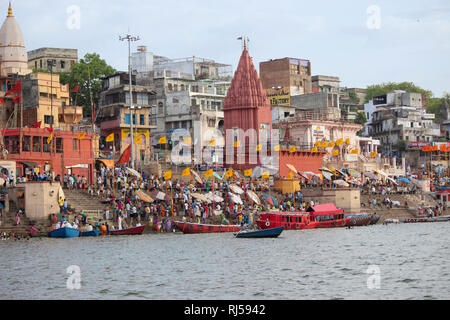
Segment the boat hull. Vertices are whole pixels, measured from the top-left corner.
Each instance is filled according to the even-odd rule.
[[[140,226],[132,228],[119,230],[115,230],[111,231],[110,229],[110,235],[142,235],[145,229],[145,225],[141,226]]]
[[[282,232],[284,229],[284,227],[280,227],[278,228],[274,228],[262,230],[236,233],[233,235],[237,238],[275,238],[279,236]]]
[[[175,224],[182,232],[186,234],[207,233],[214,233],[235,232],[239,232],[240,230],[239,226],[237,225],[212,225],[192,223],[176,221],[174,221]]]
[[[399,222],[406,223],[417,223],[436,222],[441,222],[450,221],[450,216],[439,216],[437,217],[433,217],[413,218],[398,218]]]
[[[373,216],[372,214],[350,214],[344,216],[351,219],[347,225],[348,226],[366,226],[370,224],[372,220]]]
[[[373,225],[377,224],[381,217],[382,216],[379,216],[373,215],[371,220],[369,224],[369,225]]]
[[[98,236],[100,231],[98,230],[92,230],[94,231],[89,231],[83,232],[79,235],[82,237],[94,237]]]
[[[50,230],[49,236],[53,238],[70,238],[79,237],[80,235],[80,231],[77,229],[70,228],[66,227],[63,228],[55,229],[51,231]]]

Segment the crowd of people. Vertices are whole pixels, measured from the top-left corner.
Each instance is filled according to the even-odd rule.
[[[179,220],[202,223],[243,224],[254,226],[259,212],[273,209],[279,211],[307,211],[310,206],[318,205],[318,201],[305,201],[300,191],[282,196],[269,189],[269,182],[233,179],[205,179],[201,184],[192,178],[189,182],[181,179],[166,180],[161,176],[143,174],[139,176],[124,167],[116,167],[115,171],[103,165],[96,171],[94,184],[89,184],[87,177],[79,174],[56,176],[54,180],[62,185],[63,189],[78,190],[104,203],[103,217],[94,222],[87,221],[86,214],[69,212],[67,200],[62,200],[60,213],[62,217],[61,221],[55,221],[55,216],[52,217],[52,228],[70,226],[86,231],[97,229],[107,233],[111,230],[129,228],[137,225],[146,224],[157,231],[173,231],[174,227],[173,220]],[[419,189],[413,184],[407,185],[395,183],[389,179],[379,180],[364,178],[364,183],[357,185],[363,193],[369,195],[367,206],[374,209],[386,207],[386,209],[403,206],[408,209],[409,204],[391,200],[391,195],[401,193],[415,194]],[[300,179],[301,189],[314,188],[332,188],[331,180],[310,179]],[[34,169],[30,175],[16,178],[16,182],[39,181],[48,181],[52,178],[44,172],[38,173]],[[421,214],[436,215],[441,214],[446,209],[439,206],[435,208],[421,208]],[[192,195],[199,193],[205,195],[213,193],[222,200],[206,202]],[[237,185],[242,191],[237,202],[231,185]],[[261,202],[257,202],[245,191],[252,191],[260,196]],[[147,203],[138,193],[142,191],[154,200]],[[3,179],[13,184],[15,180],[4,172]],[[20,225],[20,214],[16,214],[16,225]],[[361,205],[366,208],[366,203]],[[69,223],[69,218],[74,221]]]

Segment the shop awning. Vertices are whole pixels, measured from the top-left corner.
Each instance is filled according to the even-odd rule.
[[[112,159],[98,159],[96,160],[101,162],[106,166],[111,169],[115,168],[114,167],[114,160]]]
[[[68,166],[64,167],[67,169],[74,168],[85,168],[85,169],[89,168],[89,165],[87,164],[76,164],[78,165]]]
[[[20,161],[18,162],[26,166],[31,167],[41,167],[41,166],[34,162],[30,161]]]

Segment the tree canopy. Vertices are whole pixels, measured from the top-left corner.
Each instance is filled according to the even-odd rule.
[[[87,53],[80,61],[72,66],[70,73],[61,73],[60,75],[61,83],[68,84],[71,90],[75,88],[79,85],[79,89],[78,92],[71,92],[71,100],[75,102],[76,99],[76,104],[83,107],[83,116],[90,116],[92,113],[92,104],[99,106],[98,105],[101,89],[102,91],[102,78],[113,74],[117,71],[107,64],[105,60],[101,59],[99,54],[95,53]],[[92,98],[92,103],[91,102],[91,96]]]
[[[403,82],[399,83],[393,82],[384,83],[369,86],[366,88],[366,92],[365,103],[366,103],[373,99],[374,97],[386,94],[395,90],[403,90],[407,92],[415,92],[425,94],[427,98],[427,100],[433,97],[432,91],[424,89],[418,86],[411,82]]]

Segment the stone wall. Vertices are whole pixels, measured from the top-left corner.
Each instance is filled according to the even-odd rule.
[[[60,212],[58,201],[58,192],[60,185],[59,183],[39,182],[32,182],[26,183],[17,184],[17,188],[25,188],[25,212],[28,219],[33,220],[39,220],[48,219],[51,214],[56,214]]]
[[[305,200],[309,201],[313,200],[314,202],[319,201],[320,204],[329,203],[334,203],[337,208],[343,209],[345,213],[358,213],[361,211],[360,204],[360,189],[342,188],[337,188],[335,189],[305,189],[301,191]]]

